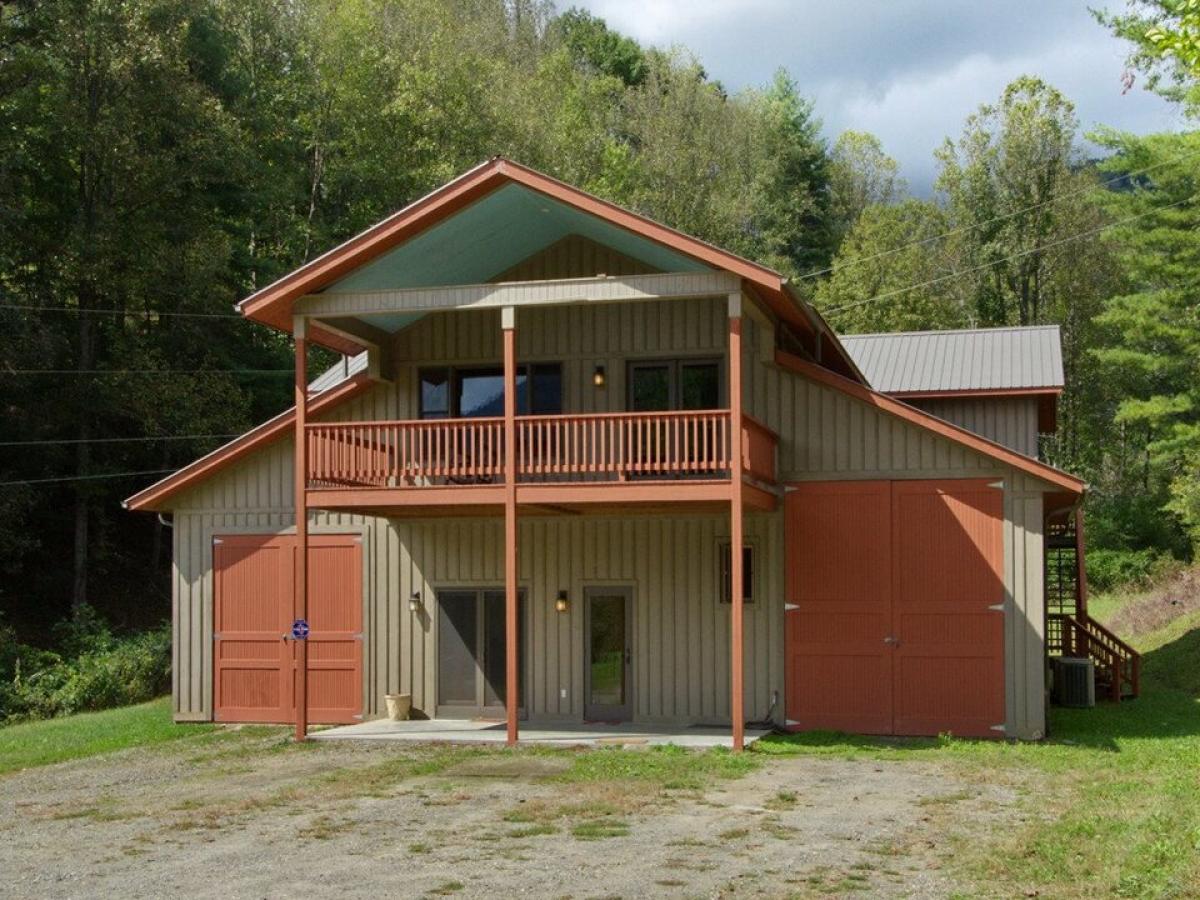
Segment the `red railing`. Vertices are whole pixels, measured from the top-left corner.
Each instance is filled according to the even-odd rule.
[[[729,410],[578,415],[520,416],[516,421],[518,478],[545,482],[693,477],[728,478],[732,462],[732,439]],[[442,484],[503,483],[504,473],[504,424],[501,418],[328,423],[307,425],[309,486],[314,487],[397,487]],[[764,482],[775,482],[776,434],[748,417],[740,430],[743,459],[748,476]]]
[[[311,424],[307,426],[309,484],[316,486],[398,486],[434,481],[483,481],[502,478],[504,470],[503,418],[474,418],[469,419],[400,421]]]
[[[557,415],[518,418],[518,476],[567,480],[601,475],[632,476],[726,475],[730,467],[729,411],[714,411]]]

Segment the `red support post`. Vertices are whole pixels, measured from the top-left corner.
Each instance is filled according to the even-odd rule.
[[[294,466],[294,502],[296,521],[296,535],[294,555],[294,617],[300,619],[307,618],[307,561],[308,539],[306,494],[307,486],[307,448],[306,431],[307,409],[307,342],[302,319],[297,319],[295,331],[295,439]],[[307,738],[307,640],[298,640],[294,642],[295,676],[295,740],[302,743]]]
[[[741,293],[729,296],[729,388],[731,456],[730,463],[730,490],[731,534],[730,545],[731,603],[731,709],[733,750],[738,753],[744,749],[744,659],[744,573],[743,558],[744,538],[743,505],[744,443],[743,430],[742,359],[742,342]]]
[[[505,624],[506,646],[505,701],[507,728],[507,744],[514,747],[518,740],[519,669],[518,612],[518,575],[516,489],[517,469],[515,324],[515,309],[508,307],[502,310],[504,386],[505,513]]]

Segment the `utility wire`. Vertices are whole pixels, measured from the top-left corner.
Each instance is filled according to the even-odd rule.
[[[240,436],[236,434],[210,434],[208,435],[174,435],[131,437],[68,439],[54,439],[19,441],[0,441],[0,447],[67,445],[102,443],[120,443],[212,439],[228,439]]]
[[[14,369],[4,370],[0,369],[0,375],[89,375],[93,376],[108,375],[173,375],[218,374],[275,375],[294,374],[294,369],[195,369],[187,370],[137,369],[90,369],[86,370],[70,369]]]
[[[110,473],[80,476],[60,477],[20,480],[0,482],[0,487],[80,481],[150,475],[165,474],[176,471],[176,469],[164,469],[133,472]]]
[[[1104,181],[1077,190],[1055,195],[1045,200],[984,221],[961,226],[946,232],[863,257],[859,257],[840,263],[835,262],[828,267],[797,276],[796,281],[806,280],[863,263],[890,256],[910,248],[925,245],[961,233],[984,227],[1071,197],[1085,194],[1172,164],[1185,161],[1200,155],[1200,149],[1189,153],[1136,170],[1118,175]]]
[[[949,273],[923,282],[892,290],[864,299],[822,311],[825,314],[835,314],[853,308],[940,283],[955,278],[983,270],[1002,263],[1010,261],[1097,234],[1111,228],[1125,224],[1158,212],[1176,207],[1197,200],[1197,194],[1172,203],[1160,205],[1144,211],[1083,232],[1077,233],[1046,244],[1041,244],[1023,251],[970,268]]]
[[[230,319],[245,320],[242,315],[230,313],[213,313],[166,311],[138,310],[127,310],[90,308],[40,306],[13,304],[4,304],[0,306],[0,311],[12,310],[30,312],[74,313],[102,315],[164,317],[177,318]]]

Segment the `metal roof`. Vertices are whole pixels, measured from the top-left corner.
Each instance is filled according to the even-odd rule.
[[[366,371],[368,366],[368,355],[365,351],[353,356],[343,356],[342,360],[337,363],[311,381],[308,386],[309,394],[315,395],[334,387],[358,374]]]
[[[872,387],[884,393],[908,393],[1034,389],[1061,390],[1064,384],[1060,331],[1058,325],[854,335],[841,336],[841,341]]]

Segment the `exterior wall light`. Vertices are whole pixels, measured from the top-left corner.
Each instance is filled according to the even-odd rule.
[[[593,382],[594,386],[602,388],[606,386],[606,373],[604,365],[598,365],[594,367]]]
[[[421,593],[418,591],[414,591],[410,597],[408,605],[410,612],[415,613],[419,612],[422,608],[421,597]]]
[[[568,594],[566,590],[560,590],[557,595],[555,606],[556,611],[560,613],[568,612],[569,606]]]

